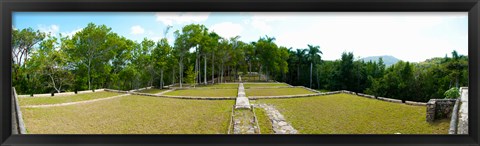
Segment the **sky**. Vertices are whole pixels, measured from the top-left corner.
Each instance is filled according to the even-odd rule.
[[[389,55],[405,61],[418,62],[434,57],[443,57],[455,50],[463,55],[468,55],[468,12],[338,12],[14,12],[12,28],[16,29],[33,28],[56,36],[63,35],[72,35],[84,28],[88,23],[103,24],[112,28],[113,32],[130,39],[140,42],[146,37],[153,40],[158,40],[164,37],[165,28],[169,25],[173,27],[166,36],[173,45],[173,31],[180,29],[184,26],[192,23],[205,25],[210,31],[214,31],[224,38],[229,38],[239,35],[241,40],[245,42],[257,41],[261,37],[267,36],[274,37],[277,45],[295,49],[306,49],[308,44],[320,46],[322,60],[335,60],[341,57],[342,52],[353,52],[356,58],[372,56]]]

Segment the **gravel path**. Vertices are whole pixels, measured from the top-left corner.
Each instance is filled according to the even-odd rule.
[[[163,91],[159,93],[153,95],[162,95],[169,92],[174,91],[175,90],[170,89],[170,90]]]

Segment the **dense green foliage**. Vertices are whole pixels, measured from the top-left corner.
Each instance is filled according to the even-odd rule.
[[[448,90],[444,93],[445,97],[445,98],[450,99],[458,98],[460,96],[459,89],[455,87],[453,88],[452,88]]]
[[[387,67],[382,60],[377,62],[356,60],[353,53],[346,52],[341,55],[341,59],[333,61],[322,61],[322,50],[320,46],[308,45],[304,48],[290,48],[276,45],[274,37],[264,36],[253,42],[241,42],[239,36],[231,38],[223,38],[203,25],[197,24],[191,24],[173,32],[175,39],[172,45],[167,39],[151,40],[147,38],[140,42],[133,41],[115,33],[107,26],[90,23],[80,31],[71,36],[61,36],[57,38],[32,29],[13,30],[12,36],[13,76],[13,84],[19,94],[30,94],[107,88],[125,90],[129,90],[149,86],[155,86],[161,88],[165,85],[176,84],[181,88],[185,84],[194,86],[204,84],[220,83],[236,80],[241,73],[247,80],[264,81],[275,80],[288,83],[292,85],[299,85],[322,90],[347,90],[405,100],[424,101],[433,98],[442,98],[444,93],[451,87],[468,86],[468,57],[460,55],[454,50],[451,57],[439,58],[433,58],[420,63],[400,62]],[[167,27],[164,32],[165,37],[168,33],[171,27]]]

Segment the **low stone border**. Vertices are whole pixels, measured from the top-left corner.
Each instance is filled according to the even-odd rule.
[[[12,105],[13,103],[12,109],[12,113],[14,113],[14,117],[12,117],[12,124],[16,124],[14,125],[12,125],[12,130],[16,130],[11,132],[14,134],[25,134],[27,133],[24,122],[23,117],[18,101],[18,97],[16,93],[16,90],[13,86],[12,89]],[[14,127],[16,128],[13,128]]]
[[[156,95],[162,95],[169,92],[175,91],[175,89],[171,89],[157,93],[153,94]]]
[[[370,95],[361,93],[357,93],[350,91],[344,90],[339,91],[342,93],[343,93],[355,95],[362,97],[370,98],[372,99],[376,99],[384,101],[396,103],[400,103],[409,105],[421,106],[425,106],[428,104],[424,102],[407,101],[405,101],[405,103],[402,102],[402,100],[389,98],[383,97],[377,97],[373,95]]]
[[[290,95],[274,96],[248,96],[248,99],[254,100],[259,99],[270,99],[287,98],[294,98],[309,97],[316,96],[325,95],[327,94],[323,94],[319,93],[321,94],[315,93],[317,94],[306,94]]]
[[[386,101],[396,103],[403,103],[402,100],[388,98],[382,97],[378,97],[376,98],[384,101]]]
[[[428,103],[421,102],[407,101],[405,101],[405,104],[419,106],[426,106],[427,104]]]
[[[128,91],[117,90],[111,89],[105,89],[105,91],[110,92],[123,93],[131,93]]]
[[[457,134],[457,130],[458,118],[459,106],[460,102],[460,98],[458,98],[455,103],[454,107],[453,108],[450,124],[449,130],[449,134]]]
[[[237,87],[195,87],[197,88],[190,87],[176,88],[178,87],[173,87],[170,89],[179,90],[203,90],[218,89],[237,89]]]
[[[252,105],[251,109],[253,113],[254,117],[254,119],[256,126],[257,131],[258,129],[258,134],[261,134],[261,130],[260,126],[258,122],[258,119],[255,112],[255,107]]]
[[[111,99],[125,96],[130,95],[128,94],[122,94],[124,95],[119,95],[110,97],[94,99],[93,100],[89,100],[74,102],[63,103],[55,104],[39,105],[31,105],[23,106],[21,107],[28,108],[41,108],[50,107],[65,106],[77,104],[87,103],[94,102],[98,101]]]
[[[17,97],[25,98],[26,97],[52,97],[52,94],[51,93],[47,93],[45,94],[33,94],[33,96],[29,95],[18,95]],[[54,96],[60,96],[75,95],[75,92],[66,92],[62,93],[54,93]],[[92,93],[94,92],[91,90],[86,90],[84,91],[77,91],[77,94]],[[95,89],[95,92],[99,91],[100,92],[106,90],[102,88],[103,89]]]
[[[129,94],[136,95],[146,96],[159,97],[169,98],[184,99],[188,99],[205,100],[234,100],[237,98],[235,97],[212,97],[194,96],[179,96],[161,95],[154,94],[144,93],[133,92]]]
[[[303,88],[312,92],[317,93],[322,93],[320,91],[314,90],[310,88],[302,86],[291,86],[294,87],[298,87]]]
[[[131,92],[136,92],[149,89],[153,88],[155,86],[149,86],[151,87],[147,87],[135,89],[128,91]]]
[[[285,88],[300,88],[300,86],[273,86],[271,87],[245,87],[245,89],[270,89]]]
[[[234,109],[235,105],[233,105],[232,108],[231,112],[230,121],[228,129],[227,134],[232,134],[230,132],[233,127],[232,128],[234,117],[233,119],[234,113]]]

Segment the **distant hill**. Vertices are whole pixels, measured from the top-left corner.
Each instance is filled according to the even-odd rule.
[[[392,65],[398,62],[399,61],[401,60],[399,59],[398,59],[392,56],[388,55],[385,55],[381,56],[371,56],[363,58],[359,59],[361,60],[364,60],[365,62],[374,61],[376,62],[380,59],[378,58],[382,58],[385,65],[388,66]]]

